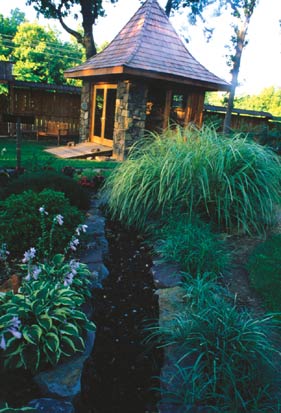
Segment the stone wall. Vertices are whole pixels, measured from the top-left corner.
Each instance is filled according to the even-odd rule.
[[[140,82],[135,80],[133,81],[119,81],[117,89],[116,109],[115,116],[113,152],[114,156],[119,160],[123,160],[126,156],[130,147],[139,139],[143,137],[146,117],[146,108],[147,86],[146,82]]]
[[[91,105],[90,101],[91,95],[91,82],[89,81],[83,81],[83,85],[81,93],[81,104],[80,117],[79,138],[80,142],[84,142],[89,140],[90,130],[90,113]]]

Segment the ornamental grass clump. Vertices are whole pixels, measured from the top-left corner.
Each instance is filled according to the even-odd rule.
[[[200,273],[209,272],[216,274],[220,273],[226,265],[228,260],[228,254],[225,248],[224,243],[217,234],[212,233],[210,226],[197,219],[190,221],[188,216],[184,214],[174,216],[162,221],[165,222],[157,233],[158,239],[154,246],[156,251],[164,261],[171,261],[178,262],[182,270],[194,276]]]
[[[278,391],[279,382],[280,342],[274,334],[276,326],[273,316],[255,317],[245,310],[239,310],[221,290],[209,275],[205,275],[202,279],[189,277],[185,278],[186,286],[185,290],[186,308],[159,327],[152,328],[151,339],[156,339],[159,346],[167,347],[168,354],[173,355],[174,369],[166,377],[162,386],[164,402],[180,406],[183,412],[192,412],[195,406],[200,406],[205,411],[225,413],[273,412],[281,400]]]
[[[244,233],[263,232],[266,227],[272,224],[275,204],[280,204],[281,173],[280,160],[272,151],[237,135],[233,138],[219,137],[213,128],[204,127],[200,130],[192,128],[168,130],[161,135],[152,135],[135,146],[124,163],[116,169],[108,179],[105,187],[110,213],[128,224],[143,228],[149,220],[181,211],[189,215],[198,214],[202,219],[216,223],[220,230]]]

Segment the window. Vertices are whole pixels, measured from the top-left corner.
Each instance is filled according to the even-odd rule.
[[[94,87],[93,104],[92,129],[92,140],[102,144],[113,146],[114,123],[115,117],[116,99],[117,85],[97,85]]]

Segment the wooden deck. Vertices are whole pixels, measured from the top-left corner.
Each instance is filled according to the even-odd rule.
[[[112,154],[112,148],[104,145],[99,144],[92,142],[84,142],[75,145],[75,146],[58,146],[46,149],[45,151],[54,155],[60,158],[68,159],[73,158],[85,158],[99,156],[106,156],[104,155],[111,156]]]

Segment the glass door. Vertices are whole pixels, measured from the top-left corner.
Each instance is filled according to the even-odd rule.
[[[95,142],[103,144],[112,147],[113,145],[114,122],[115,118],[116,98],[117,89],[117,85],[97,85],[94,87],[93,102],[93,108],[91,140]]]

